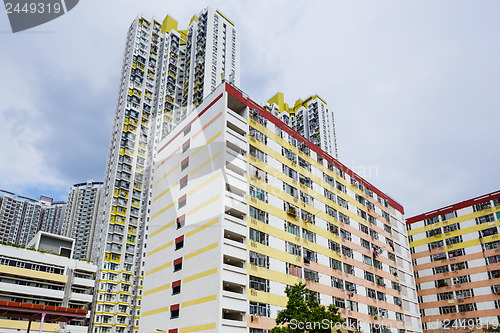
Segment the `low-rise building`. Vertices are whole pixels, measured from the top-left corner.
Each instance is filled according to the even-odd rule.
[[[73,248],[73,239],[41,232],[35,236],[30,245],[34,248],[26,248],[0,244],[0,312],[0,332],[5,333],[24,331],[28,329],[29,319],[23,316],[23,312],[15,311],[15,308],[30,309],[37,311],[28,317],[39,319],[31,324],[31,330],[38,330],[42,313],[45,321],[54,321],[43,323],[43,332],[87,332],[89,316],[86,311],[92,302],[95,274],[97,270],[97,266],[89,262],[80,260],[70,259]]]

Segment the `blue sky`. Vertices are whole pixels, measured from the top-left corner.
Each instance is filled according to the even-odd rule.
[[[340,160],[404,205],[408,217],[417,214],[499,189],[500,97],[500,44],[498,40],[500,1],[476,1],[284,1],[104,1],[83,0],[70,12],[56,20],[22,33],[12,34],[5,13],[0,14],[0,60],[3,65],[0,86],[0,188],[26,196],[48,195],[65,201],[70,185],[92,179],[102,182],[113,117],[126,32],[132,20],[139,14],[161,19],[168,13],[186,27],[192,15],[208,5],[218,9],[235,22],[241,36],[241,88],[257,102],[263,102],[280,90],[290,102],[318,93],[335,112]]]

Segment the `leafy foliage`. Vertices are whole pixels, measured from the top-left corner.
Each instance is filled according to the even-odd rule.
[[[277,326],[272,329],[269,333],[288,333],[292,332],[297,333],[301,332],[318,333],[331,333],[331,327],[337,323],[342,323],[343,321],[336,307],[332,304],[327,307],[319,304],[316,293],[308,290],[306,284],[301,282],[293,286],[287,286],[285,290],[288,300],[286,308],[279,311],[275,320]]]

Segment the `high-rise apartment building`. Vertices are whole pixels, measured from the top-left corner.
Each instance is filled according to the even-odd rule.
[[[284,100],[284,94],[279,92],[269,100],[263,107],[311,142],[338,160],[334,113],[328,107],[326,102],[317,95],[311,96],[304,100],[297,100],[293,106],[289,106]]]
[[[168,16],[161,22],[154,19],[137,18],[129,28],[124,55],[121,80],[103,188],[102,198],[92,256],[101,269],[97,286],[93,332],[137,332],[139,318],[145,241],[144,234],[149,218],[151,194],[151,168],[157,143],[166,135],[218,85],[225,80],[239,83],[239,38],[232,22],[217,10],[205,9],[192,18],[186,30],[179,30],[176,21]]]
[[[304,281],[323,305],[334,304],[339,308],[343,317],[352,325],[361,324],[360,330],[364,332],[420,332],[421,328],[403,207],[251,100],[229,83],[221,85],[201,103],[196,112],[188,115],[158,146],[154,169],[151,214],[148,226],[148,241],[141,311],[140,332],[263,332],[275,326],[276,313],[286,305],[285,286]]]
[[[58,234],[64,215],[66,206],[66,202],[54,202],[52,198],[41,196],[39,200],[32,199],[27,197],[17,196],[13,193],[0,190],[0,241],[20,245],[27,245],[38,231],[43,231]]]
[[[95,235],[95,227],[98,214],[99,204],[103,182],[94,182],[90,180],[87,182],[73,185],[68,195],[66,211],[61,230],[62,235],[73,238],[75,241],[73,255],[74,259],[85,259],[89,260],[91,256],[91,251]]]
[[[498,325],[500,321],[500,240],[499,236],[500,216],[500,190],[492,193],[434,210],[408,219],[407,226],[417,286],[419,303],[424,332],[442,331],[448,329],[471,331],[482,325]]]

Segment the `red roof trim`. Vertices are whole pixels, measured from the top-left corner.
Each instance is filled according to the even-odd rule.
[[[410,224],[430,218],[448,213],[457,210],[477,204],[490,200],[497,199],[495,198],[500,198],[500,190],[491,193],[474,198],[467,200],[448,206],[435,210],[415,216],[407,219],[405,224]]]
[[[249,107],[255,109],[265,118],[282,129],[289,134],[293,136],[298,140],[306,143],[309,149],[324,157],[328,161],[350,176],[361,182],[369,189],[384,199],[388,200],[392,207],[404,214],[404,207],[390,197],[379,190],[377,188],[334,158],[328,154],[298,133],[269,112],[265,110],[259,105],[250,99],[243,96],[243,93],[232,86],[226,83],[226,91],[233,96]]]

